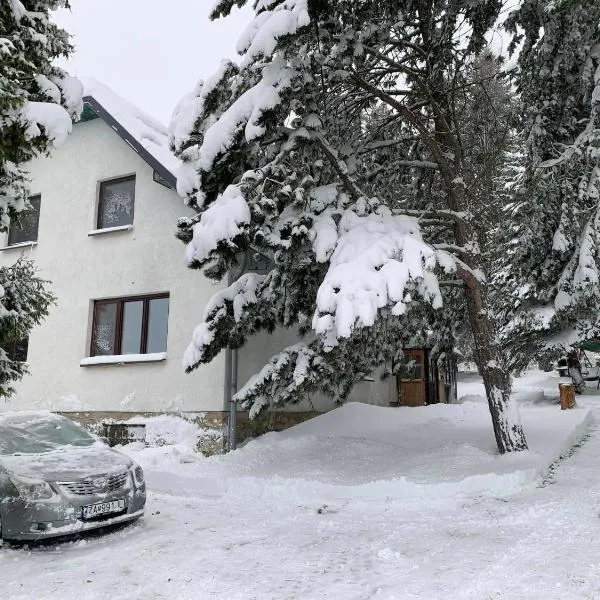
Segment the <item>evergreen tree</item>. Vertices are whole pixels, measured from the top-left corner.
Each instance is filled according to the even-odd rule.
[[[72,50],[67,33],[51,22],[50,11],[61,7],[68,7],[68,1],[52,0],[13,1],[0,3],[0,227],[5,231],[11,217],[17,217],[18,212],[29,206],[27,200],[29,194],[27,173],[23,166],[28,160],[45,153],[53,146],[63,141],[71,130],[71,118],[77,119],[82,109],[81,99],[82,87],[80,83],[52,64],[53,60],[61,56],[67,56]]]
[[[77,119],[82,109],[81,97],[82,87],[80,83],[52,64],[57,57],[68,55],[72,49],[66,32],[60,29],[50,21],[50,12],[62,6],[68,7],[68,2],[57,0],[12,0],[0,3],[0,229],[5,232],[11,220],[17,222],[21,211],[30,209],[28,179],[25,163],[35,157],[46,153],[65,139],[71,130],[72,117]],[[33,265],[25,261],[19,261],[11,267],[0,267],[0,396],[7,397],[13,392],[12,384],[26,372],[26,365],[7,353],[10,347],[27,339],[29,332],[46,315],[53,298],[47,290],[47,283],[36,276]]]
[[[465,89],[479,85],[487,75],[477,63],[485,46],[485,34],[498,18],[500,1],[400,1],[361,4],[350,0],[329,3],[300,0],[261,0],[255,4],[256,17],[239,41],[240,67],[225,62],[215,77],[197,87],[176,109],[172,127],[174,148],[184,162],[178,188],[199,211],[198,217],[180,222],[180,237],[187,242],[188,264],[221,279],[244,254],[260,254],[272,265],[266,275],[248,273],[211,300],[184,359],[188,370],[212,359],[223,347],[237,347],[256,330],[296,325],[302,335],[312,330],[316,336],[279,354],[237,394],[254,413],[270,403],[297,401],[304,392],[319,388],[343,400],[356,382],[382,364],[397,363],[401,346],[452,338],[464,309],[472,332],[475,358],[485,384],[498,447],[501,452],[526,448],[522,427],[510,405],[510,379],[488,298],[485,254],[481,249],[483,207],[494,203],[493,190],[482,187],[482,169],[472,170],[483,148],[468,136]],[[227,16],[234,2],[218,2],[212,17]],[[447,278],[453,286],[439,287]]]
[[[512,364],[521,369],[536,355],[600,336],[600,258],[598,254],[600,225],[600,3],[583,0],[558,0],[549,3],[538,0],[525,0],[509,21],[517,42],[523,42],[517,78],[523,109],[526,145],[526,168],[520,180],[515,201],[510,208],[512,243],[507,249],[508,262],[505,281],[511,288],[513,300],[507,314],[506,341],[511,347]]]

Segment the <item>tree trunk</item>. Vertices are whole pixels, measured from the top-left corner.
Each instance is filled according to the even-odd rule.
[[[504,453],[514,451],[527,450],[527,445],[517,408],[512,403],[510,398],[511,386],[510,376],[504,367],[501,351],[497,344],[495,327],[488,315],[486,297],[483,284],[476,281],[470,281],[466,286],[467,309],[474,340],[475,350],[475,360],[484,384],[495,436],[499,452]]]
[[[498,449],[501,454],[528,449],[517,408],[510,402],[511,378],[506,368],[501,349],[498,344],[496,324],[490,315],[487,299],[487,284],[478,274],[483,273],[478,246],[477,235],[472,223],[460,218],[455,224],[455,236],[457,244],[462,248],[469,249],[462,257],[466,268],[458,267],[458,273],[464,281],[468,316],[474,341],[474,358],[483,381]],[[461,143],[448,126],[452,113],[447,97],[443,96],[436,100],[437,115],[434,120],[436,128],[435,138],[443,151],[453,156],[453,161],[439,167],[447,188],[450,209],[459,212],[470,211],[466,201],[465,178]]]
[[[505,366],[502,352],[497,339],[497,327],[490,315],[487,299],[487,283],[479,278],[478,273],[483,273],[479,260],[479,252],[470,250],[463,257],[466,268],[458,267],[458,273],[464,281],[468,316],[474,341],[474,358],[485,387],[487,399],[498,449],[501,454],[513,451],[527,450],[527,445],[517,408],[510,402],[511,378]],[[461,145],[448,129],[444,119],[440,118],[436,121],[436,139],[442,148],[446,150],[451,149],[455,163],[440,168],[446,182],[453,182],[447,187],[450,208],[455,211],[468,211],[468,206],[465,200],[465,191],[462,164]],[[477,236],[471,224],[461,218],[455,222],[455,236],[458,245],[466,249],[478,248]],[[437,106],[443,106],[447,99],[440,99]],[[446,167],[448,172],[443,172]]]

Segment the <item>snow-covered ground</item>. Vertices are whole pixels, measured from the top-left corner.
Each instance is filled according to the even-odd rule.
[[[193,453],[198,431],[178,418],[146,421],[152,447],[130,446],[125,450],[144,466],[150,491],[146,517],[139,524],[107,535],[33,548],[0,549],[0,597],[12,600],[65,599],[308,599],[517,599],[521,598],[558,599],[600,598],[600,431],[596,428],[594,414],[600,415],[600,397],[594,392],[579,398],[576,409],[561,412],[556,403],[558,379],[549,373],[531,372],[516,381],[515,392],[530,445],[530,452],[498,457],[479,378],[464,375],[459,386],[460,404],[422,408],[383,408],[353,403],[282,433],[265,435],[229,455],[205,458]],[[555,463],[584,436],[586,441],[569,456]]]

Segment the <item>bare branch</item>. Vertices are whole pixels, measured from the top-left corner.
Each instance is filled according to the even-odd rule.
[[[420,226],[427,226],[450,227],[454,227],[454,221],[446,220],[442,219],[424,218],[419,218],[418,221]]]
[[[456,223],[465,221],[467,213],[442,209],[438,210],[433,210],[393,209],[392,212],[399,215],[402,214],[409,216],[429,218],[433,218],[452,221]]]
[[[413,141],[416,139],[413,135],[404,137],[386,140],[379,140],[370,142],[364,145],[364,147],[359,150],[358,154],[364,153],[379,149],[386,148],[404,143],[404,142]]]
[[[439,280],[437,284],[441,287],[464,287],[464,281],[460,280]]]
[[[452,254],[460,256],[468,259],[473,257],[473,253],[465,248],[457,245],[444,243],[440,243],[438,244],[433,244],[433,247],[437,250],[442,250]]]
[[[430,134],[428,129],[423,122],[421,118],[396,99],[364,79],[354,71],[353,79],[358,86],[372,94],[393,108],[404,117],[415,127],[424,143],[426,144],[439,166],[440,171],[444,179],[448,191],[451,193],[454,179],[450,166],[439,144]]]
[[[410,168],[433,169],[437,169],[438,167],[437,163],[429,161],[409,160],[395,160],[395,161],[381,165],[364,174],[365,177],[370,178],[375,176],[381,172],[392,170],[396,168]]]
[[[372,55],[376,57],[380,60],[398,71],[409,74],[415,76],[419,75],[421,73],[419,71],[411,68],[403,64],[393,60],[381,53],[377,50],[373,48],[368,46],[364,46],[364,49]]]

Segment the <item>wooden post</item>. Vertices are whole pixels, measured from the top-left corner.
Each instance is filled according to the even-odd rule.
[[[576,403],[575,396],[575,389],[572,384],[568,384],[561,383],[559,386],[560,400],[561,410],[570,409],[574,407]]]

